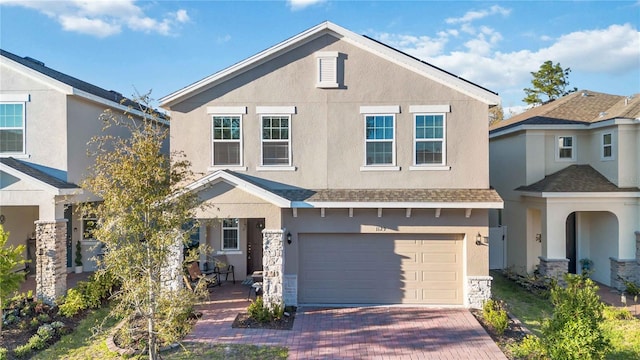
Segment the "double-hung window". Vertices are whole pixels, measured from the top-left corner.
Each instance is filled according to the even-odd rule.
[[[213,166],[242,166],[242,147],[241,143],[242,125],[242,120],[240,115],[233,115],[215,116],[214,114],[212,123],[213,143]]]
[[[236,217],[232,219],[222,219],[222,243],[221,250],[239,250],[239,221]]]
[[[390,165],[395,165],[395,115],[365,115],[365,140],[366,144],[365,165],[369,166]]]
[[[567,161],[575,160],[575,136],[558,136],[556,141],[557,145],[557,159]]]
[[[0,154],[25,154],[25,103],[21,102],[2,102],[0,105]]]
[[[601,158],[604,160],[609,160],[613,159],[613,142],[612,133],[603,133],[601,139],[602,145],[602,149]]]
[[[261,115],[262,137],[262,166],[291,166],[291,150],[290,115]]]
[[[445,165],[445,114],[414,114],[414,165],[418,166],[435,165]]]

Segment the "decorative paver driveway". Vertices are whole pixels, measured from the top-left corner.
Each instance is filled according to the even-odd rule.
[[[230,326],[238,313],[244,312],[249,304],[246,297],[248,291],[246,287],[227,284],[212,291],[211,300],[199,309],[204,313],[192,332],[185,340],[212,343],[231,343],[286,346],[289,350],[289,359],[507,359],[504,355],[468,310],[460,309],[412,307],[364,307],[331,309],[299,308],[292,330],[235,329]]]

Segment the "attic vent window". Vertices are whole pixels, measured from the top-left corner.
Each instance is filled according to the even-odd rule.
[[[317,80],[316,87],[321,88],[335,88],[339,87],[338,80],[338,52],[316,52],[317,64]]]

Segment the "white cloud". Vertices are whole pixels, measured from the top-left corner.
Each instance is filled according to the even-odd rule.
[[[484,18],[488,16],[498,14],[504,16],[508,16],[512,10],[506,9],[498,5],[494,5],[487,9],[476,11],[469,11],[461,17],[457,18],[448,18],[444,21],[448,24],[468,23],[472,21]]]
[[[324,0],[289,0],[287,1],[291,9],[294,11],[303,9],[312,5],[318,4],[326,1]]]
[[[13,0],[0,0],[0,4],[7,5],[20,6],[36,10],[56,20],[64,30],[86,34],[103,38],[120,33],[124,27],[134,31],[141,31],[147,33],[157,33],[163,35],[174,35],[178,23],[185,23],[190,20],[186,10],[181,9],[163,18],[155,18],[145,15],[145,11],[131,0],[89,1],[83,0],[61,1],[35,1]]]

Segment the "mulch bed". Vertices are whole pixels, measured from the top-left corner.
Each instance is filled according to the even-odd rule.
[[[291,330],[293,326],[295,317],[295,311],[289,312],[290,316],[284,316],[280,319],[275,319],[269,322],[262,323],[250,318],[248,313],[241,313],[237,315],[232,325],[232,328],[245,328],[264,329],[287,330]]]
[[[485,320],[482,313],[482,310],[475,309],[471,309],[471,312],[502,351],[509,359],[514,359],[508,348],[511,344],[519,343],[524,337],[530,333],[520,322],[510,317],[508,327],[502,335],[497,334],[489,324]]]

